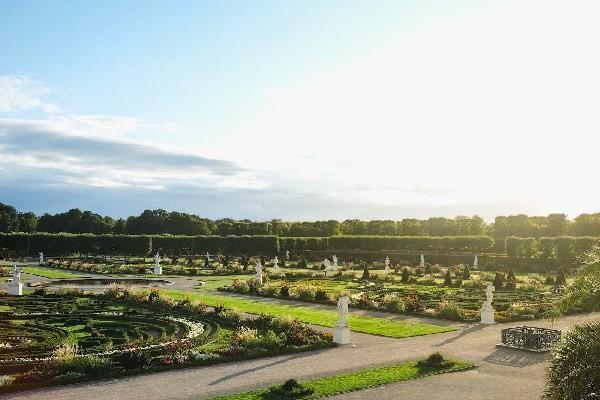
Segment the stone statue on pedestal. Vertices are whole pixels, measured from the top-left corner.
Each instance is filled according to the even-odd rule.
[[[44,263],[44,254],[43,252],[39,252],[39,265],[43,265]]]
[[[478,256],[476,255],[475,254],[473,263],[473,267],[475,270],[478,266]]]
[[[275,256],[272,261],[273,263],[273,268],[277,270],[280,268],[278,264],[279,260],[277,256]]]
[[[155,265],[153,271],[154,275],[162,275],[162,268],[160,264],[161,260],[161,258],[159,253],[158,250],[154,258],[155,260]]]
[[[349,296],[343,295],[338,298],[337,307],[339,315],[337,323],[336,321],[333,341],[338,344],[346,345],[350,343],[350,328],[347,321],[348,310],[349,300]]]
[[[425,268],[425,259],[424,254],[421,254],[420,259],[420,266],[421,268]]]
[[[385,274],[389,274],[390,272],[390,261],[389,257],[386,256],[385,261],[385,267],[384,272]]]
[[[263,274],[262,265],[260,259],[259,259],[255,265],[256,272],[255,277],[255,278],[259,285],[262,285],[263,283]]]
[[[493,297],[493,292],[495,291],[495,287],[492,283],[488,283],[488,284],[485,290],[486,296],[486,300],[482,306],[480,311],[481,313],[481,324],[495,324],[495,310],[492,305]]]
[[[22,296],[22,289],[23,285],[21,282],[21,275],[22,269],[20,268],[15,264],[14,266],[13,273],[13,277],[11,282],[9,283],[8,290],[9,295],[20,296]]]

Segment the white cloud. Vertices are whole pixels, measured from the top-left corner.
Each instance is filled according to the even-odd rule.
[[[59,111],[59,106],[44,99],[52,92],[44,83],[32,79],[26,76],[16,75],[0,75],[0,112],[10,112],[22,110],[39,109],[46,113],[54,113]]]

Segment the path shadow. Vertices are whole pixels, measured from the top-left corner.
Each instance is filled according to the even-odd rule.
[[[297,361],[299,359],[312,356],[332,349],[322,349],[315,351],[299,354],[293,354],[267,364],[265,364],[252,368],[245,369],[234,373],[229,375],[224,376],[208,384],[210,385],[216,385],[226,381],[240,376],[246,374],[261,370],[267,368],[293,360]]]
[[[488,355],[483,361],[485,361],[494,364],[510,366],[521,368],[545,362],[548,358],[548,353],[535,353],[524,350],[511,349],[505,348],[497,348],[494,352]]]
[[[461,338],[470,334],[478,331],[484,328],[485,326],[481,324],[475,324],[477,325],[473,325],[468,328],[460,330],[458,334],[450,337],[439,343],[433,345],[433,347],[441,347],[443,346],[454,342]]]

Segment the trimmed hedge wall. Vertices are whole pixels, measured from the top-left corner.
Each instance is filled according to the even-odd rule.
[[[563,236],[555,237],[543,237],[538,239],[530,237],[526,238],[510,236],[506,238],[506,255],[514,257],[530,257],[553,258],[573,258],[581,254],[589,251],[596,245],[600,245],[600,238],[582,236],[582,237]]]
[[[213,253],[222,252],[234,254],[277,254],[279,250],[277,236],[173,236],[151,235],[120,235],[62,234],[38,233],[33,234],[17,233],[0,234],[0,249],[5,252],[11,252],[21,256],[32,255],[42,252],[49,256],[66,256],[74,254],[96,254],[141,256],[153,254],[157,251],[168,254],[184,254],[188,251],[195,254],[207,252]]]
[[[415,236],[331,236],[333,237],[311,238],[300,237],[294,238],[278,238],[282,250],[302,251],[307,250],[317,251],[322,250],[401,250],[415,251],[419,250],[426,251],[455,251],[488,252],[492,251],[494,247],[494,240],[487,236],[449,236],[437,237]]]
[[[244,254],[253,255],[273,255],[286,250],[297,252],[314,251],[334,251],[339,253],[349,251],[393,251],[445,253],[456,253],[503,254],[505,248],[506,256],[524,258],[571,259],[599,244],[599,238],[589,237],[550,237],[537,239],[533,238],[508,237],[504,240],[495,240],[487,236],[453,236],[435,237],[413,236],[348,236],[314,237],[240,236],[181,236],[159,235],[116,235],[29,233],[0,233],[0,249],[3,254],[34,255],[41,251],[50,256],[65,256],[75,254],[95,254],[140,256],[154,254],[157,250],[164,254],[200,254],[205,252],[238,255]]]

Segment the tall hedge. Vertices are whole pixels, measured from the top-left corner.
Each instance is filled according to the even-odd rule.
[[[142,256],[159,251],[165,254],[205,253],[258,254],[275,255],[279,250],[277,236],[190,236],[148,235],[107,235],[54,233],[0,233],[0,250],[20,255],[35,255],[39,252],[43,252],[49,256],[64,256],[76,254],[99,254],[132,255]]]
[[[515,237],[513,236],[505,238],[506,254],[515,257],[532,257],[555,258],[573,258],[589,251],[595,246],[600,244],[600,238],[582,236],[578,237],[568,236],[548,237],[544,237],[537,239],[531,237],[529,238]]]

